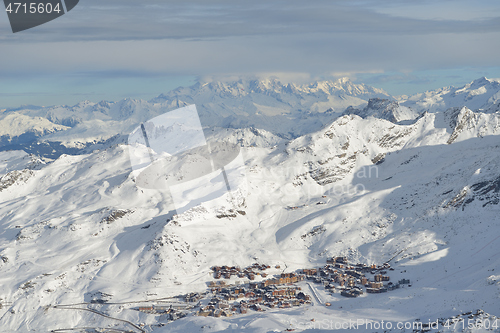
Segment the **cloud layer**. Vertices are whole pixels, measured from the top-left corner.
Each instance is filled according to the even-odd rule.
[[[266,73],[284,73],[290,77],[307,74],[313,77],[325,77],[340,73],[406,73],[468,67],[490,68],[498,66],[500,31],[500,4],[496,1],[466,1],[337,0],[299,1],[238,1],[92,0],[82,0],[76,8],[60,19],[22,33],[11,34],[5,17],[0,23],[0,45],[5,66],[0,67],[0,77],[7,78],[57,76],[79,80],[128,77],[239,75]]]

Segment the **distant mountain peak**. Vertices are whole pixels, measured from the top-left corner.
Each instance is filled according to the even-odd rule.
[[[327,95],[345,93],[356,96],[371,94],[378,94],[390,97],[388,93],[383,90],[362,84],[354,83],[347,77],[340,78],[334,81],[330,80],[317,80],[312,82],[301,84],[281,81],[279,78],[271,77],[262,79],[246,78],[242,78],[230,81],[210,81],[206,82],[200,81],[188,88],[179,88],[173,91],[177,94],[187,90],[191,93],[195,94],[203,92],[207,93],[212,92],[221,94],[240,95],[245,95],[251,93],[261,93],[265,94],[269,93],[292,94],[310,94],[323,93]],[[165,100],[172,96],[172,92],[160,94],[155,100]]]
[[[478,78],[471,82],[471,85],[482,85],[490,83],[497,82],[492,80],[491,80],[483,76],[483,77]]]
[[[342,84],[343,86],[343,84],[352,83],[352,82],[349,77],[343,77],[338,79],[337,78],[336,83]]]

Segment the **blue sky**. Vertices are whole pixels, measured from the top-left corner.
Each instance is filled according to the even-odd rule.
[[[148,99],[179,86],[189,85],[200,79],[246,76],[255,77],[277,76],[286,81],[308,82],[317,79],[333,79],[343,76],[387,90],[391,94],[409,94],[450,85],[460,86],[479,77],[500,78],[500,2],[496,0],[465,1],[461,0],[326,0],[314,1],[282,0],[227,1],[108,0],[81,0],[77,7],[62,17],[37,28],[14,34],[10,30],[6,14],[0,16],[0,50],[2,57],[0,68],[0,108],[29,104],[43,105],[74,104],[82,100],[116,100],[127,97]]]

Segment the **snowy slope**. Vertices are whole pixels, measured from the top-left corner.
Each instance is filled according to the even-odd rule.
[[[286,142],[262,130],[217,131],[213,137],[220,141],[242,142],[248,187],[216,198],[177,216],[168,189],[146,189],[137,187],[131,173],[127,146],[122,144],[78,156],[63,155],[50,164],[30,163],[28,155],[14,152],[0,154],[1,175],[0,184],[0,304],[0,331],[24,331],[82,327],[132,329],[130,325],[86,311],[53,307],[105,299],[112,303],[151,300],[205,289],[213,265],[248,265],[256,261],[273,265],[279,264],[288,272],[301,268],[323,265],[328,256],[345,255],[351,260],[369,264],[390,261],[398,275],[413,280],[413,286],[385,294],[349,299],[318,290],[319,296],[332,303],[331,307],[316,305],[286,310],[275,310],[226,318],[188,317],[161,327],[146,328],[155,332],[201,332],[210,331],[259,332],[292,328],[303,330],[312,319],[340,322],[359,319],[400,321],[445,318],[480,308],[493,315],[500,315],[500,285],[497,270],[500,264],[498,249],[500,190],[498,168],[500,161],[498,116],[461,108],[433,113],[425,113],[410,124],[396,124],[384,119],[344,115],[319,131]],[[78,306],[103,312],[112,317],[149,325],[167,320],[132,310],[134,304],[83,304]]]

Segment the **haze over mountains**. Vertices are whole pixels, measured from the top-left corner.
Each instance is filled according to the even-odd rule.
[[[391,96],[385,91],[362,84],[356,84],[345,78],[334,81],[319,81],[308,85],[284,84],[275,79],[201,83],[185,88],[181,87],[148,101],[129,99],[113,102],[102,101],[98,103],[85,101],[73,106],[36,107],[30,106],[5,110],[0,113],[0,149],[23,149],[44,154],[49,154],[54,148],[57,152],[54,157],[62,152],[75,153],[74,148],[85,148],[100,143],[121,142],[119,136],[126,135],[138,124],[170,110],[196,103],[203,126],[207,128],[253,128],[262,129],[283,138],[290,139],[321,129],[345,111],[366,117],[371,115],[392,121],[411,120],[423,112],[441,112],[451,107],[466,106],[472,110],[492,113],[499,110],[500,82],[481,78],[461,88],[444,88],[411,96]],[[365,108],[372,97],[389,101],[373,101],[363,112],[355,110]]]
[[[139,331],[113,317],[139,324],[148,332],[264,332],[304,327],[294,323],[329,320],[340,322],[360,319],[394,321],[436,320],[483,309],[482,321],[500,320],[500,258],[499,254],[500,214],[500,114],[498,110],[499,82],[481,78],[461,88],[445,88],[413,96],[392,97],[382,91],[345,80],[304,85],[280,84],[276,80],[201,84],[172,91],[149,101],[83,102],[73,107],[32,108],[3,111],[1,123],[14,126],[2,133],[4,151],[9,144],[32,149],[40,141],[61,142],[57,149],[74,149],[75,155],[57,154],[51,150],[39,157],[17,150],[0,152],[0,319],[0,331],[26,331],[84,327]],[[311,306],[285,310],[277,309],[224,318],[187,317],[169,323],[165,317],[133,310],[139,303],[119,303],[151,300],[206,289],[211,265],[247,265],[256,262],[282,266],[284,272],[323,265],[328,256],[345,255],[350,261],[368,264],[390,262],[395,269],[393,279],[411,278],[413,287],[351,299],[316,288],[320,299],[333,305],[326,308],[316,299]],[[242,149],[248,185],[176,215],[168,189],[141,189],[132,177],[127,145],[120,142],[132,127],[159,114],[195,102],[208,135],[221,142],[238,143]],[[71,304],[97,311],[109,317],[82,310],[54,308],[61,304]],[[471,332],[459,324],[446,332]],[[103,298],[111,304],[90,303]],[[498,327],[481,330],[498,332]]]

